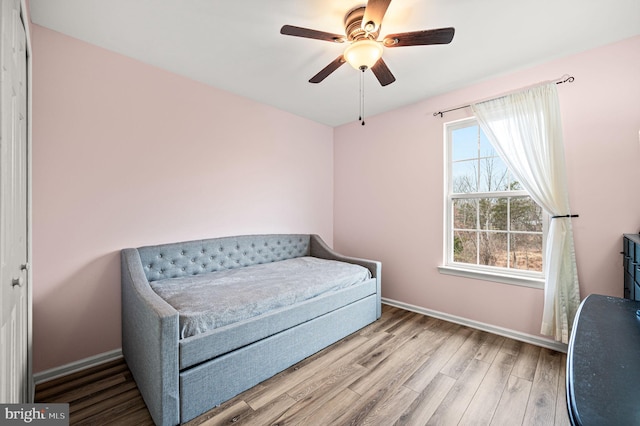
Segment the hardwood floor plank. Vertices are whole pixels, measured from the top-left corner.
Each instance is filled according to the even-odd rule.
[[[126,387],[128,383],[133,383],[130,373],[126,372],[124,373],[120,373],[94,382],[81,385],[74,389],[69,390],[51,397],[48,401],[55,402],[64,402],[73,403],[75,407],[77,402],[87,398],[87,397],[91,398],[94,395],[102,395],[108,391],[121,386]]]
[[[465,341],[461,347],[456,352],[442,369],[441,372],[448,375],[453,378],[458,379],[467,368],[467,367],[476,356],[480,349],[488,338],[488,333],[477,330],[473,330],[470,336]]]
[[[428,384],[416,398],[413,402],[401,415],[394,424],[397,425],[418,425],[422,426],[429,420],[446,396],[455,384],[457,380],[443,374],[437,374]]]
[[[390,338],[385,340],[385,342],[375,347],[374,350],[364,354],[358,362],[362,366],[366,368],[371,369],[384,360],[390,355],[394,353],[397,349],[403,345],[408,341],[415,336],[415,329],[412,333],[402,333],[394,336],[385,332]]]
[[[520,352],[522,347],[525,343],[515,340],[507,338],[506,337],[501,348],[500,347],[500,351],[513,355],[517,356]]]
[[[566,394],[566,372],[567,354],[561,354],[560,365],[556,403],[555,426],[571,426],[568,412]]]
[[[102,418],[97,422],[91,424],[103,426],[155,426],[155,425],[146,407],[141,407],[137,409],[135,407],[130,410],[124,411],[118,416],[108,419]]]
[[[434,345],[440,345],[439,335],[443,334],[439,332],[437,336],[435,331],[428,330],[427,326],[430,322],[423,319],[428,318],[423,315],[418,315],[418,317],[408,317],[404,327],[396,328],[392,338],[377,346],[375,350],[365,355],[358,363],[367,368],[371,369],[411,339],[415,337],[418,333],[423,336],[420,338],[426,339],[428,343],[419,349],[425,352],[430,351]]]
[[[429,355],[425,354],[422,349],[429,344],[429,340],[433,338],[430,333],[422,333],[422,329],[418,334],[415,335],[387,357],[379,363],[369,370],[368,374],[364,375],[350,386],[351,389],[362,396],[373,388],[378,387],[400,386],[406,380],[428,359]]]
[[[474,358],[481,361],[492,363],[500,351],[503,345],[506,338],[498,335],[492,334],[487,333],[487,338],[484,342],[479,348]]]
[[[303,400],[318,392],[331,392],[331,387],[346,387],[351,384],[357,379],[370,371],[356,363],[347,362],[337,368],[328,369],[316,372],[310,379],[290,388],[287,392],[294,400],[299,401]]]
[[[253,411],[249,405],[244,400],[238,400],[234,399],[184,424],[184,426],[194,426],[198,425],[207,426],[220,426],[232,424],[242,424],[244,421]]]
[[[438,319],[384,305],[381,319],[192,420],[186,426],[250,425],[374,425],[475,424],[511,425],[531,424],[568,426],[564,382],[566,355]],[[40,385],[36,389],[36,402],[66,402],[70,403],[71,425],[145,426],[153,423],[124,360],[120,359]]]
[[[388,305],[383,305],[381,312],[381,317],[375,322],[357,332],[357,334],[363,337],[369,337],[371,334],[383,332],[376,327],[373,327],[374,324],[377,325],[380,323],[385,322],[402,311],[401,309]]]
[[[128,371],[126,364],[121,359],[110,362],[102,369],[96,367],[92,369],[79,372],[70,375],[68,381],[63,378],[54,380],[52,384],[48,383],[43,384],[41,389],[38,385],[35,397],[38,400],[49,400],[85,385],[94,383],[97,381]]]
[[[352,384],[349,388],[361,396],[360,400],[352,408],[349,412],[336,421],[340,424],[360,424],[367,418],[373,416],[382,409],[407,379],[429,358],[430,352],[425,353],[420,349],[429,344],[427,340],[432,339],[431,333],[425,333],[421,329],[415,336],[377,365],[366,374]],[[413,392],[414,398],[417,393]]]
[[[87,392],[84,397],[66,400],[62,402],[70,402],[70,414],[99,403],[107,401],[122,393],[135,389],[138,390],[134,380],[130,379],[127,381],[108,388],[102,388],[98,390],[93,390],[91,393]],[[79,395],[86,390],[83,387],[77,390]]]
[[[245,425],[268,425],[275,424],[277,419],[281,416],[281,414],[296,404],[295,400],[285,393],[271,400],[266,404],[263,405],[258,409],[248,413],[242,420]]]
[[[392,425],[398,420],[401,415],[416,399],[418,395],[417,393],[403,386],[397,388],[379,403],[362,421],[359,425]]]
[[[259,388],[257,392],[252,392],[247,395],[246,399],[248,403],[254,410],[258,409],[273,398],[285,393],[291,388],[310,379],[315,374],[319,371],[329,369],[337,363],[344,362],[349,359],[357,357],[369,351],[380,342],[391,337],[384,333],[377,333],[368,338],[357,335],[345,341],[341,341],[330,349],[322,351],[322,356],[312,358],[308,358],[271,378],[271,386]],[[354,351],[354,346],[357,347]]]
[[[353,364],[342,370],[346,374],[337,374],[332,376],[329,380],[325,381],[319,386],[310,386],[314,390],[305,389],[304,393],[294,390],[288,393],[297,403],[278,418],[277,423],[282,424],[307,424],[319,411],[339,394],[343,392],[352,383],[368,371],[367,369],[356,364]]]
[[[533,381],[539,359],[541,348],[527,343],[523,343],[520,348],[519,354],[512,374],[529,381]]]
[[[446,396],[433,415],[426,424],[439,426],[446,425],[457,425],[484,378],[491,364],[473,359],[468,364],[466,369],[460,376],[456,383]]]
[[[558,388],[558,382],[560,374],[560,368],[561,354],[542,347],[540,354],[526,411],[523,423],[525,425],[550,425],[554,424],[555,418],[556,403]]]
[[[308,423],[303,423],[307,426],[316,426],[339,425],[338,419],[352,410],[353,406],[361,399],[360,395],[354,392],[350,389],[346,388],[328,402],[325,409],[315,411],[314,413],[307,418]]]
[[[103,363],[97,366],[92,367],[60,377],[55,378],[42,383],[37,384],[36,394],[44,394],[45,391],[58,386],[64,386],[70,382],[74,381],[93,374],[101,374],[113,367],[117,367],[118,369],[122,369],[123,365],[126,366],[122,357]]]
[[[424,315],[419,314],[414,312],[410,312],[409,315],[402,317],[402,319],[384,330],[385,332],[390,334],[397,335],[401,334],[407,330],[415,330],[420,322]]]
[[[466,329],[470,330],[470,328],[454,323],[435,318],[427,317],[432,320],[425,324],[425,329],[440,333],[454,334],[462,329]]]
[[[143,400],[138,390],[134,389],[117,395],[102,403],[97,403],[81,410],[70,412],[70,420],[75,424],[90,424],[94,422],[100,423],[115,418],[124,412],[135,406],[138,402]]]
[[[380,387],[372,389],[363,399],[362,394],[358,394],[360,397],[352,405],[349,410],[345,412],[342,416],[336,419],[334,424],[345,425],[359,425],[369,414],[388,394],[390,390]]]
[[[416,392],[421,392],[430,382],[438,374],[451,358],[460,348],[471,334],[471,329],[467,328],[459,328],[457,332],[450,336],[444,334],[445,338],[441,346],[432,353],[426,362],[421,365],[417,371],[403,384]]]
[[[394,308],[395,310],[389,316],[384,315],[384,310],[382,317],[375,322],[369,326],[373,332],[386,332],[386,330],[391,329],[398,323],[402,321],[406,318],[412,317],[414,313],[405,310]]]
[[[498,406],[491,421],[491,426],[509,426],[522,424],[532,386],[532,382],[526,380],[514,375],[510,375],[505,389],[501,396]]]
[[[490,366],[485,376],[464,413],[459,425],[489,425],[500,400],[500,398],[504,391],[512,369],[515,363],[516,356],[508,354],[504,352],[499,352],[496,356],[494,361]]]

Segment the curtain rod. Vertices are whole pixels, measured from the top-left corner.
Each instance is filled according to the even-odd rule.
[[[472,106],[470,105],[464,105],[457,107],[453,108],[442,111],[440,111],[433,113],[434,117],[438,115],[442,118],[444,114],[453,111],[466,108]],[[557,81],[556,80],[556,84],[569,83],[574,81],[576,79],[572,76],[566,75],[562,77]],[[502,96],[498,96],[497,98],[501,97]],[[506,95],[501,95],[504,96]],[[491,98],[494,99],[496,98]]]

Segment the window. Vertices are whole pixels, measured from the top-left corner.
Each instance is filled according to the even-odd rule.
[[[548,218],[510,172],[480,128],[476,120],[472,118],[445,124],[446,160],[445,265],[440,268],[441,272],[457,274],[511,283],[538,286],[542,286],[544,261],[544,237]]]

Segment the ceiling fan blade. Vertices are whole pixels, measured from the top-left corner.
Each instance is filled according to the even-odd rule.
[[[391,0],[368,0],[362,21],[362,29],[368,32],[373,32],[379,29],[381,25],[384,16],[390,4]]]
[[[392,83],[396,80],[391,72],[382,58],[380,58],[373,66],[371,69],[374,74],[382,86],[388,85]]]
[[[322,81],[343,64],[346,62],[342,54],[333,61],[314,76],[308,81],[311,83],[319,83]]]
[[[288,25],[284,25],[280,31],[281,34],[286,35],[301,37],[326,41],[342,43],[342,42],[346,41],[346,36],[338,34],[336,34],[310,29],[294,26]]]
[[[446,28],[400,33],[388,35],[384,38],[383,42],[385,47],[395,47],[420,45],[447,44],[452,41],[455,31],[454,27],[448,27]]]

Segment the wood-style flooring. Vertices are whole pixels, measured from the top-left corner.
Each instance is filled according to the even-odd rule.
[[[569,425],[565,396],[565,354],[393,307],[384,305],[381,319],[193,420],[188,425],[399,425]],[[124,360],[121,359],[36,386],[36,402],[70,402],[70,423],[80,425],[153,425],[152,421]]]

